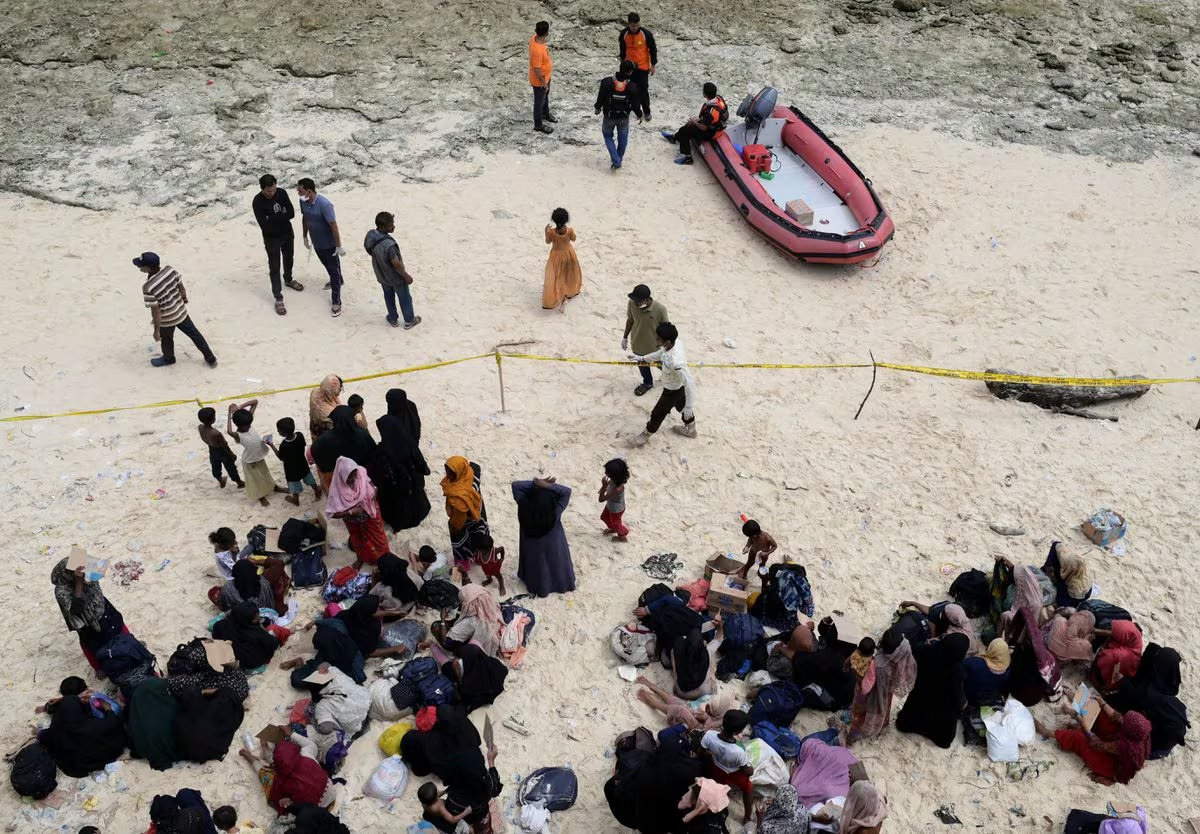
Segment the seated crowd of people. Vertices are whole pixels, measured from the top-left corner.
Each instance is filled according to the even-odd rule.
[[[296,833],[349,831],[335,816],[345,797],[338,774],[350,747],[374,720],[404,728],[399,750],[412,774],[440,779],[419,786],[426,819],[438,830],[489,834],[500,785],[493,746],[485,753],[468,713],[493,703],[503,691],[510,668],[521,667],[536,618],[530,609],[500,601],[487,588],[469,581],[470,563],[459,555],[492,549],[479,484],[479,467],[460,457],[449,459],[444,484],[455,568],[463,584],[454,583],[451,558],[428,545],[404,558],[392,553],[386,531],[380,553],[373,532],[352,525],[373,526],[379,519],[375,489],[364,469],[340,454],[325,487],[327,516],[346,519],[355,564],[330,573],[323,567],[326,540],[336,534],[325,527],[294,518],[269,542],[264,527],[254,528],[243,547],[232,529],[222,527],[209,536],[215,559],[210,573],[220,582],[207,593],[216,610],[205,634],[178,646],[162,668],[103,592],[100,580],[64,558],[50,572],[56,600],[98,679],[113,685],[107,692],[73,675],[61,682],[58,696],[44,706],[50,721],[24,751],[25,761],[53,760],[42,781],[52,783],[55,769],[74,778],[100,771],[128,752],[156,769],[224,759],[243,725],[251,675],[268,674],[283,646],[296,644],[296,630],[311,633],[313,653],[279,661],[298,697],[284,706],[288,722],[245,733],[238,753],[249,762],[269,804]],[[227,819],[234,809],[222,808],[211,814],[198,792],[185,790],[175,797],[156,797],[151,807],[151,831],[167,834],[212,830],[212,818]],[[532,521],[561,532],[561,492],[551,480],[514,483],[514,494],[535,493]],[[298,588],[313,587],[326,605],[305,626],[298,626]],[[54,789],[52,784],[31,784],[22,794],[40,799]],[[389,397],[392,413],[380,422],[396,419],[397,397]],[[415,416],[415,407],[404,401],[403,414]]]
[[[1081,758],[1093,781],[1128,783],[1150,760],[1164,757],[1184,741],[1190,724],[1179,696],[1181,656],[1176,650],[1143,641],[1142,629],[1125,609],[1094,598],[1089,562],[1055,541],[1041,567],[1019,565],[998,556],[990,576],[979,570],[966,571],[951,584],[949,598],[929,605],[903,600],[878,638],[864,635],[839,611],[814,623],[815,604],[804,568],[786,561],[769,566],[761,551],[773,552],[776,544],[754,521],[746,520],[748,564],[735,574],[744,581],[757,561],[762,589],[748,594],[745,611],[715,611],[708,608],[709,581],[653,585],[640,596],[632,621],[613,630],[612,648],[623,662],[643,667],[657,661],[669,672],[670,685],[658,686],[644,674],[636,679],[638,700],[661,714],[667,726],[655,735],[643,727],[617,737],[615,771],[604,790],[616,820],[645,834],[712,834],[729,831],[729,800],[740,800],[742,823],[756,818],[759,834],[806,834],[810,831],[879,832],[887,813],[887,799],[872,785],[852,748],[883,733],[892,722],[894,701],[903,700],[894,727],[948,749],[962,731],[964,745],[987,745],[985,719],[1014,699],[1027,708],[1043,701],[1061,704],[1071,726],[1056,728],[1035,720],[1036,731]],[[790,727],[802,709],[828,712],[828,729],[799,739]],[[1085,685],[1099,710],[1092,724],[1075,709],[1067,677]],[[744,678],[746,696],[720,682]],[[1082,830],[1097,831],[1102,814]]]

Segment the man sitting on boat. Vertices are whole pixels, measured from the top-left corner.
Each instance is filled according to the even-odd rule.
[[[719,95],[715,84],[708,82],[703,85],[704,103],[697,118],[692,118],[675,132],[664,130],[660,134],[669,142],[677,142],[681,155],[674,160],[677,165],[693,165],[692,146],[693,142],[707,141],[712,139],[725,129],[728,119],[728,108],[724,100]]]

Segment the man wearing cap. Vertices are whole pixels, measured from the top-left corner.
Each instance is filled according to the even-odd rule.
[[[658,349],[656,330],[658,325],[669,320],[666,308],[662,303],[652,298],[650,287],[644,284],[639,284],[628,294],[627,317],[621,345],[622,352],[630,350],[639,355],[647,355]],[[653,387],[653,377],[649,365],[639,365],[642,381],[634,390],[635,395],[642,396]]]
[[[152,311],[153,338],[161,344],[162,356],[150,359],[153,367],[172,366],[176,360],[174,350],[174,333],[177,328],[190,338],[202,355],[209,367],[215,367],[218,361],[205,339],[191,320],[186,308],[187,294],[178,272],[173,267],[162,265],[159,256],[153,252],[144,252],[140,257],[133,259],[133,264],[148,277],[142,287],[145,305]]]

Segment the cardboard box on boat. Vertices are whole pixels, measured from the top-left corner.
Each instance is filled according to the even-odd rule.
[[[814,211],[803,199],[797,198],[787,202],[785,206],[785,210],[789,217],[795,220],[799,226],[812,227],[814,223]]]
[[[748,608],[749,580],[733,575],[721,573],[714,573],[710,581],[710,588],[707,598],[707,603],[709,610],[716,610],[731,613],[746,613]]]
[[[704,579],[711,583],[715,573],[726,574],[735,574],[742,567],[744,563],[734,558],[732,554],[717,553],[708,560],[707,560],[704,573]]]

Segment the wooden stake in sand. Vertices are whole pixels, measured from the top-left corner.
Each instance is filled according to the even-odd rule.
[[[515,347],[535,344],[537,340],[526,340],[522,341],[499,343],[493,347],[495,358],[497,364],[500,389],[501,407],[501,413],[507,413],[505,398],[505,392],[502,362],[502,355],[499,348],[506,347]]]

